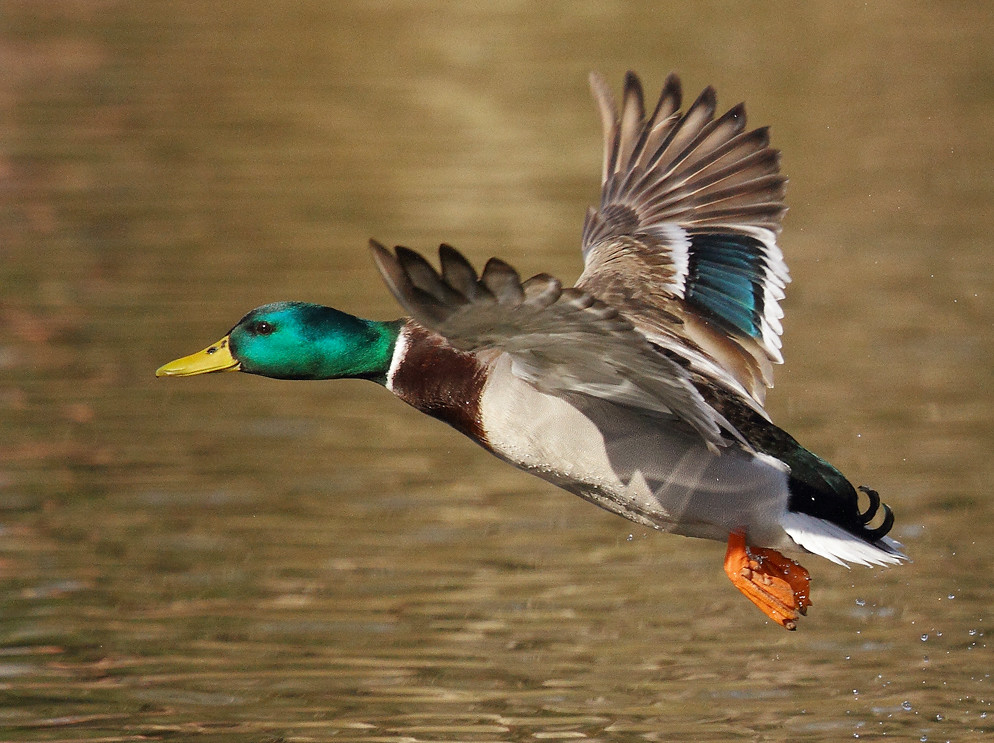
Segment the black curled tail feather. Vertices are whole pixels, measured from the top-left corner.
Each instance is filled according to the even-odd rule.
[[[803,453],[796,452],[788,463],[791,469],[788,479],[789,496],[788,509],[797,512],[801,512],[833,523],[865,541],[878,546],[894,525],[895,517],[891,508],[881,501],[879,494],[874,490],[861,486],[856,490],[839,471],[820,458],[804,449]],[[864,493],[870,501],[864,509],[860,507],[858,492]],[[869,526],[870,522],[880,517],[881,512],[884,520],[876,527]]]
[[[868,487],[860,485],[857,489],[869,497],[870,501],[865,511],[860,514],[860,520],[865,530],[865,536],[872,541],[876,541],[887,535],[893,526],[895,519],[892,509],[888,505],[881,502],[878,492]],[[865,526],[875,518],[882,505],[884,516],[883,522],[878,526],[871,529]]]

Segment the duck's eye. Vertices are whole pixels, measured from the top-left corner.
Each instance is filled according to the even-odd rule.
[[[271,323],[264,321],[257,321],[252,323],[249,329],[253,334],[265,336],[271,334],[275,329]]]

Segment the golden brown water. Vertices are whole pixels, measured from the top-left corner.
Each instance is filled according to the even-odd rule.
[[[0,729],[1,740],[450,741],[611,740],[721,741],[981,740],[994,731],[991,633],[994,316],[991,271],[994,91],[993,12],[986,3],[461,3],[166,3],[9,1],[0,6]],[[878,488],[899,515],[895,533],[916,561],[901,569],[848,571],[810,557],[815,605],[795,634],[770,625],[728,584],[721,572],[722,545],[648,533],[507,467],[367,382],[282,383],[240,375],[155,381],[156,366],[214,341],[251,307],[280,298],[309,299],[381,319],[398,312],[366,255],[369,236],[426,249],[445,239],[479,262],[496,253],[529,272],[576,277],[582,212],[597,198],[601,138],[585,75],[595,67],[619,84],[631,66],[655,89],[670,68],[681,71],[689,97],[713,82],[724,105],[747,99],[751,124],[770,124],[791,182],[783,246],[794,274],[786,305],[786,358],[769,405],[777,421],[854,478]]]

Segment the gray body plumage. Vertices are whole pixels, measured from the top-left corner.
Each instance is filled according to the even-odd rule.
[[[504,354],[493,362],[481,400],[481,411],[487,446],[496,454],[511,463],[630,520],[652,528],[688,536],[722,540],[734,529],[745,529],[752,543],[777,548],[795,547],[779,524],[787,503],[786,468],[772,458],[759,456],[735,445],[719,452],[702,445],[700,434],[677,421],[582,394],[553,395],[541,392],[512,372],[513,360]]]

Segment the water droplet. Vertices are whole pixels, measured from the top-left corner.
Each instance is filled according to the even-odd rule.
[[[926,632],[921,635],[921,641],[923,642],[927,642],[929,638],[929,636]]]
[[[948,600],[952,600],[956,598],[955,594],[948,594],[947,598]]]
[[[866,605],[866,601],[863,599],[857,599],[855,603],[856,603],[857,606],[862,607]]]
[[[977,634],[977,630],[975,629],[970,629],[969,632],[970,637],[978,635]]]
[[[634,536],[633,534],[629,534],[626,539],[626,541],[631,542],[633,541]]]
[[[908,701],[906,700],[902,703],[901,707],[906,711],[910,711],[913,709],[912,704]]]

